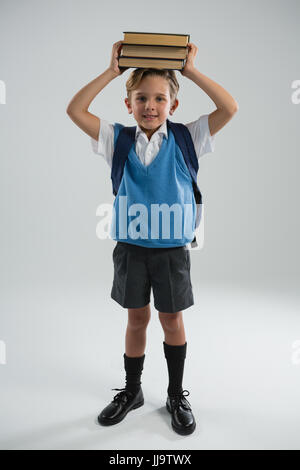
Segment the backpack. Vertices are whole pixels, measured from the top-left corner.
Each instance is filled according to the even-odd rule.
[[[197,211],[195,229],[199,226],[201,218],[202,195],[197,184],[197,174],[199,167],[198,160],[191,135],[188,129],[184,124],[172,122],[168,119],[166,120],[168,131],[170,128],[174,135],[175,140],[183,155],[187,167],[192,178],[192,182],[195,200],[197,205]],[[113,193],[116,197],[122,178],[126,161],[130,150],[135,140],[136,126],[124,126],[118,122],[114,124],[120,129],[119,134],[115,143],[112,164],[111,174]],[[191,243],[192,248],[197,246],[196,235]]]

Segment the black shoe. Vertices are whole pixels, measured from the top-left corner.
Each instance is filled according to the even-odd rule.
[[[120,389],[111,389],[114,390],[121,390],[121,392],[115,395],[111,403],[106,406],[98,416],[98,422],[102,425],[110,425],[115,424],[121,421],[125,418],[127,414],[130,410],[138,408],[144,405],[144,398],[142,388],[140,387],[139,391],[136,393],[126,390],[126,388]]]
[[[172,415],[172,422],[171,422],[173,430],[179,434],[184,435],[190,434],[195,430],[196,424],[194,416],[192,412],[190,404],[185,397],[189,395],[189,393],[187,390],[183,390],[181,393],[173,396],[168,395],[166,405],[167,409]],[[187,392],[187,395],[184,395],[184,392]]]

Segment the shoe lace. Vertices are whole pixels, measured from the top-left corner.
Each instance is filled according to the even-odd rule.
[[[115,388],[110,390],[117,390],[121,391],[113,397],[113,400],[114,402],[119,400],[120,398],[124,403],[125,401],[124,397],[128,397],[129,396],[127,395],[132,393],[124,388],[118,389],[120,388]]]
[[[185,397],[191,394],[189,392],[188,390],[182,390],[182,392],[173,396],[170,396],[170,399],[174,407],[178,407],[180,403],[181,405],[181,406],[187,410],[191,410],[191,406],[187,399]],[[186,392],[187,392],[187,394],[183,393]]]

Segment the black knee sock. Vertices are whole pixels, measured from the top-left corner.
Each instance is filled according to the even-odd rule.
[[[183,391],[182,386],[185,356],[186,357],[187,342],[182,345],[168,345],[167,343],[163,342],[165,358],[166,358],[167,362],[169,378],[169,383],[167,392],[169,396],[178,394]]]
[[[126,390],[136,393],[139,391],[141,383],[141,377],[145,355],[138,357],[128,357],[124,352],[124,366],[126,373]]]

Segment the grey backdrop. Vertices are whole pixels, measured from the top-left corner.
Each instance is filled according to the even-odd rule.
[[[199,425],[205,414],[205,397],[196,393],[196,387],[209,398],[217,387],[224,401],[226,381],[245,345],[247,352],[228,392],[230,403],[241,373],[249,384],[244,390],[251,397],[256,383],[266,404],[279,383],[284,384],[281,404],[296,401],[300,365],[291,359],[293,344],[300,337],[299,310],[299,125],[300,105],[292,102],[292,83],[299,78],[299,23],[300,5],[297,0],[239,1],[152,1],[106,2],[91,0],[14,1],[2,0],[0,7],[0,78],[6,85],[6,102],[0,105],[1,135],[1,320],[0,339],[5,343],[6,359],[0,366],[2,390],[1,448],[110,448],[117,443],[120,448],[131,448],[125,431],[118,441],[112,429],[108,435],[92,421],[111,397],[110,389],[123,384],[122,360],[127,313],[110,298],[113,274],[112,251],[115,241],[98,239],[96,235],[96,209],[100,203],[113,203],[110,169],[104,160],[92,152],[90,138],[73,123],[66,113],[66,107],[74,94],[108,67],[113,43],[123,39],[123,31],[146,31],[190,34],[190,41],[198,46],[195,67],[229,91],[239,104],[239,113],[215,136],[215,152],[201,157],[198,181],[205,204],[204,249],[191,253],[191,272],[196,304],[184,313],[188,345],[187,380],[194,380],[195,361],[202,361],[201,377],[191,389],[193,407],[203,406],[203,414],[199,411]],[[296,447],[295,431],[269,441],[268,432],[251,441],[251,432],[240,438],[245,420],[240,414],[230,441],[226,425],[219,441],[210,425],[180,444],[150,432],[149,449],[175,445],[190,448]],[[135,124],[124,103],[129,70],[109,84],[92,102],[89,111],[113,123]],[[176,72],[180,86],[179,105],[172,119],[181,122],[189,122],[216,109],[213,101],[194,83]],[[149,362],[148,391],[156,378],[161,391],[152,401],[164,405],[167,378],[161,343],[164,338],[151,300],[153,321],[149,327]],[[79,438],[68,435],[64,441],[55,426],[79,389],[95,398],[86,417],[86,395],[72,407],[72,417],[65,415],[59,431],[85,424],[84,431],[101,433],[91,439],[85,433]],[[261,379],[271,370],[260,371],[252,364],[255,357],[257,367],[265,360],[272,368],[274,382],[265,382],[270,391],[261,389]],[[146,447],[137,427],[137,438],[132,437],[132,448]],[[173,436],[166,415],[165,436]],[[269,414],[276,421],[277,406],[276,401]],[[66,386],[65,402],[61,403],[62,383]],[[155,359],[162,369],[158,379],[155,370]],[[276,319],[277,336],[269,335]],[[274,361],[283,363],[283,370],[275,368]],[[57,399],[49,409],[49,402],[56,392]],[[253,367],[250,381],[247,359]],[[141,407],[139,424],[145,423]],[[216,360],[212,368],[208,363],[213,356]],[[38,388],[40,400],[33,397]],[[254,329],[245,327],[248,320]],[[228,412],[225,422],[234,414]],[[221,404],[228,410],[227,400]],[[287,368],[289,376],[283,380]]]

